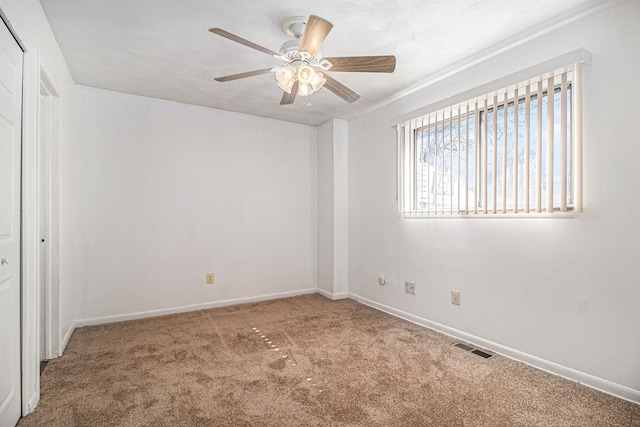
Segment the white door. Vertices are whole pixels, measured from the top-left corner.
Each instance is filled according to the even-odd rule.
[[[20,363],[20,196],[21,165],[21,121],[22,99],[22,61],[23,53],[5,25],[0,20],[0,427],[15,426],[21,414]]]

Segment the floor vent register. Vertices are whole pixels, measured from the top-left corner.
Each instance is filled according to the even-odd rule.
[[[490,354],[481,350],[477,349],[474,348],[461,342],[454,344],[454,346],[466,351],[468,351],[474,354],[484,358],[487,359],[493,356]]]

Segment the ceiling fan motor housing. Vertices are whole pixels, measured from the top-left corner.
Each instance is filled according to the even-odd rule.
[[[297,51],[298,47],[299,47],[300,41],[297,39],[292,39],[284,42],[281,46],[279,50],[280,53],[284,55],[290,52]]]

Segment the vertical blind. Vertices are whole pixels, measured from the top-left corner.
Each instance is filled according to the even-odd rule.
[[[464,101],[415,117],[397,125],[398,195],[399,213],[407,217],[418,216],[512,215],[552,214],[571,211],[578,212],[582,210],[581,187],[582,177],[581,158],[580,62]]]

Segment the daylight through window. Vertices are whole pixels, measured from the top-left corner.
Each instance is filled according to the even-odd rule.
[[[407,121],[398,127],[399,211],[406,216],[421,216],[485,214],[550,214],[580,210],[579,189],[581,177],[581,155],[574,128],[576,96],[574,83],[577,73],[573,66],[561,69]]]

